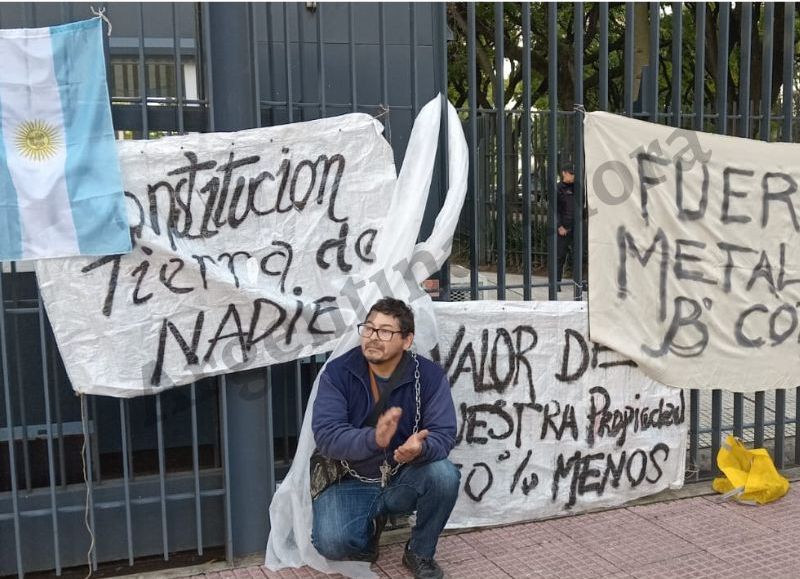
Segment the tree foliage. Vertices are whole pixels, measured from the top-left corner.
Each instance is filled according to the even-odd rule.
[[[527,24],[531,32],[530,52],[531,58],[530,89],[533,109],[549,109],[548,81],[549,63],[547,19],[549,10],[557,10],[557,31],[558,109],[571,110],[576,100],[574,81],[578,73],[583,75],[584,92],[582,102],[587,110],[600,109],[601,60],[608,58],[608,110],[620,111],[624,110],[625,64],[625,34],[633,25],[626,21],[626,5],[619,3],[609,4],[608,54],[600,54],[600,3],[584,4],[582,13],[578,13],[573,3],[530,3],[530,23],[523,23],[521,3],[475,3],[475,69],[478,108],[496,108],[494,95],[497,79],[497,51],[500,46],[505,63],[503,109],[521,104],[524,81],[522,61],[523,56],[522,27]],[[729,36],[724,58],[720,59],[719,51],[722,4],[709,2],[705,4],[704,104],[707,112],[716,106],[717,77],[723,68],[727,75],[726,107],[729,114],[738,106],[742,83],[740,79],[742,44],[750,38],[750,103],[757,114],[761,109],[766,10],[765,3],[752,3],[752,25],[750,30],[742,30],[744,3],[737,3],[730,9]],[[449,90],[451,99],[459,108],[469,105],[468,4],[451,2],[448,6],[448,20],[454,38],[450,45]],[[784,27],[791,26],[797,31],[799,5],[793,14],[786,14],[787,5],[775,3],[772,42],[772,68],[768,78],[771,86],[769,107],[774,110],[782,95],[784,57],[797,59],[800,34],[794,33],[794,51],[784,52]],[[683,28],[681,46],[681,99],[683,112],[691,112],[694,99],[697,50],[695,34],[700,4],[680,4]],[[658,110],[668,110],[675,88],[672,81],[674,3],[660,3],[659,7],[658,74]],[[636,89],[633,98],[639,99],[638,89],[644,68],[649,60],[649,32],[650,4],[636,4],[637,17],[634,21],[634,46],[636,53],[633,84]],[[583,71],[577,71],[574,46],[576,17],[582,19],[583,43]],[[500,7],[502,22],[498,22],[496,5]]]

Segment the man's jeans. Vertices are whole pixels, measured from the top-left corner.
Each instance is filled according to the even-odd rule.
[[[410,550],[420,557],[433,557],[439,537],[456,502],[461,474],[449,460],[443,459],[435,462],[418,465],[410,464],[401,468],[386,488],[349,478],[326,489],[313,503],[313,521],[312,542],[320,554],[330,560],[342,560],[367,553],[371,548],[370,544],[374,531],[373,519],[380,515],[393,514],[409,514],[416,510],[416,523],[411,532]]]

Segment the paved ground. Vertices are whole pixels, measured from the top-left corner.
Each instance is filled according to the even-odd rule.
[[[632,578],[751,578],[755,577],[786,578],[800,577],[800,489],[791,488],[786,496],[771,505],[752,507],[721,501],[717,495],[708,495],[536,522],[449,535],[441,540],[437,557],[448,578],[457,578],[556,577],[565,579]],[[256,565],[196,575],[196,579],[251,578],[309,578],[326,576],[307,568],[282,570],[279,574]],[[372,569],[382,577],[403,578],[412,577],[400,564],[404,537],[395,537],[395,543],[382,546],[380,558]]]

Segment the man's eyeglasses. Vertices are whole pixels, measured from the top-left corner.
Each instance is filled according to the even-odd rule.
[[[375,333],[380,341],[389,341],[393,338],[394,334],[402,334],[402,331],[391,330],[382,328],[375,328],[365,323],[357,325],[359,335],[364,338],[371,338]]]

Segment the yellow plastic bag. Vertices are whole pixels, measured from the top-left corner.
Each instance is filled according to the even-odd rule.
[[[778,473],[771,458],[766,449],[747,449],[741,441],[730,435],[723,444],[717,456],[717,463],[724,476],[714,479],[712,486],[715,491],[735,499],[739,502],[749,504],[765,504],[773,501],[785,495],[789,487],[789,481]]]

